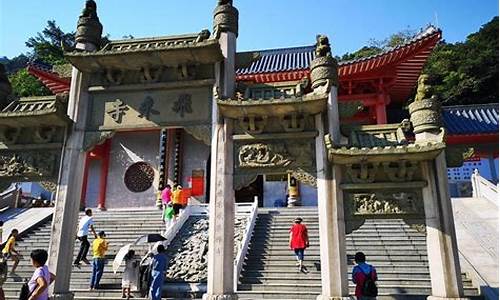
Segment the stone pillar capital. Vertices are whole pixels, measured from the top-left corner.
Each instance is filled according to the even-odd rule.
[[[311,63],[310,68],[311,80],[312,84],[312,88],[315,89],[326,84],[329,86],[338,86],[338,65],[336,59],[332,56],[331,49],[328,37],[324,35],[317,35],[316,42],[315,57]]]
[[[219,0],[218,4],[214,10],[213,15],[213,27],[214,35],[217,39],[221,32],[231,32],[238,36],[238,23],[239,13],[237,9],[232,5],[232,0]]]
[[[89,43],[93,44],[97,48],[99,47],[101,40],[102,33],[103,27],[98,18],[97,13],[97,6],[94,0],[87,0],[85,6],[81,14],[77,23],[77,30],[75,35],[75,39],[77,43],[83,43],[81,44]]]

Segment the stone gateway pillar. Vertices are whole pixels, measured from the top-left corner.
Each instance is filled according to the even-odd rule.
[[[233,142],[232,137],[233,131],[232,120],[221,117],[217,107],[217,97],[232,97],[234,93],[235,79],[235,66],[236,40],[238,29],[238,10],[232,6],[232,1],[226,0],[219,0],[214,12],[214,35],[219,41],[224,59],[223,64],[216,64],[216,89],[213,101],[212,118],[211,171],[209,218],[209,239],[207,293],[202,296],[204,300],[229,300],[238,299],[235,293],[233,268],[234,264],[234,232],[235,204],[233,182]]]
[[[67,133],[62,155],[58,188],[56,194],[56,204],[51,229],[51,238],[49,246],[49,269],[57,275],[57,279],[54,283],[52,299],[68,300],[73,299],[73,294],[69,292],[73,255],[83,179],[85,153],[83,149],[84,134],[88,112],[88,100],[87,85],[88,79],[79,71],[73,67],[68,107],[68,115],[74,123]],[[76,48],[82,51],[95,51],[98,47],[101,38],[102,28],[96,13],[96,2],[89,0],[78,20],[76,39],[77,43]]]
[[[427,184],[422,191],[424,204],[427,239],[427,250],[432,290],[432,294],[427,299],[458,299],[463,298],[463,286],[461,275],[452,206],[448,191],[448,185],[445,152],[443,151],[432,160],[421,162],[422,173]],[[409,109],[414,130],[416,144],[423,144],[444,141],[444,128],[440,127],[441,119],[439,100],[435,97],[429,95],[429,90],[427,83],[428,75],[421,75],[418,81],[417,95],[414,102],[409,105]]]
[[[332,142],[338,145],[341,139],[337,92],[338,73],[337,62],[332,56],[329,41],[326,36],[318,35],[316,46],[316,57],[311,63],[311,79],[314,93],[328,93],[327,109],[326,113],[327,123],[323,118],[322,114],[315,115],[315,123],[318,134],[316,138],[316,155],[318,198],[319,230],[320,234],[320,248],[322,293],[316,298],[320,300],[341,299],[349,296],[347,277],[344,212],[343,201],[343,194],[340,188],[341,178],[341,171],[339,166],[332,167],[328,161],[327,153],[325,145],[325,134],[328,133],[332,137]]]

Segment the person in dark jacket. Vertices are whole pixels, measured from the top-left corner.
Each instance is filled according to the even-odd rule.
[[[355,295],[358,300],[372,300],[377,298],[375,297],[367,296],[363,295],[363,289],[365,282],[367,278],[371,278],[375,282],[377,278],[376,268],[371,265],[366,263],[366,255],[362,252],[357,252],[355,255],[355,259],[356,265],[352,271],[352,281],[356,284]]]

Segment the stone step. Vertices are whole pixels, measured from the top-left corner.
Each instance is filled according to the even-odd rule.
[[[394,242],[403,241],[414,241],[421,242],[419,241],[425,242],[427,238],[418,236],[413,237],[405,236],[395,236],[373,237],[357,237],[353,238],[351,235],[346,238],[347,241],[359,242],[363,243],[364,242],[375,242],[380,241],[385,242],[396,241]],[[271,237],[260,237],[256,235],[253,235],[253,241],[264,241],[268,240],[273,242],[289,242],[289,236]],[[310,237],[310,241],[316,241],[319,245],[319,237]]]
[[[313,285],[321,282],[320,278],[298,277],[296,277],[292,274],[290,274],[286,277],[261,277],[245,278],[240,280],[240,285],[247,284],[277,285],[284,284],[290,284]],[[408,286],[430,286],[430,278],[400,277],[402,278],[382,278],[377,281],[377,285],[381,287],[388,286],[397,286],[401,287]],[[472,287],[472,283],[469,279],[469,281],[464,281],[464,288]],[[355,286],[351,282],[351,278],[349,275],[349,281],[351,286]]]
[[[266,291],[237,291],[238,299],[243,300],[268,299],[292,300],[307,299],[316,299],[319,294],[315,292],[311,292],[307,290],[303,291],[295,291],[294,293],[278,291],[268,290]],[[427,294],[410,294],[406,293],[402,294],[401,293],[395,294],[381,294],[380,292],[378,297],[377,295],[377,300],[399,300],[403,299],[408,300],[427,300]],[[477,296],[477,292],[471,291],[467,291],[467,295],[468,299],[475,300],[484,300],[481,296]]]
[[[389,231],[387,232],[359,233],[354,233],[347,236],[354,239],[359,238],[372,238],[377,237],[375,238],[395,237],[399,237],[407,239],[411,239],[416,238],[425,239],[426,237],[418,233],[406,232]],[[289,238],[289,231],[277,232],[279,231],[273,232],[264,232],[254,231],[253,235],[257,238]],[[309,231],[308,234],[310,238],[312,237],[319,238],[319,231],[315,230],[316,231]]]
[[[295,273],[297,269],[296,264],[288,263],[278,263],[270,266],[268,265],[244,265],[243,269],[242,274],[251,274],[248,276],[255,276],[252,274],[260,273],[264,274],[275,273]],[[388,265],[382,266],[377,266],[377,272],[387,273],[392,272],[396,274],[406,274],[410,271],[419,274],[424,273],[429,274],[428,266],[424,265],[403,264],[399,265]],[[311,273],[320,272],[320,263],[319,261],[315,264],[307,262],[304,264],[308,269]],[[350,272],[353,266],[351,265],[347,268]]]
[[[380,261],[391,261],[392,263],[403,262],[420,262],[424,261],[427,263],[427,254],[417,254],[410,256],[406,254],[374,254],[367,254],[367,257],[369,257],[371,263],[375,265]],[[295,256],[290,250],[290,254],[276,255],[255,254],[251,253],[248,254],[247,257],[250,261],[254,260],[261,261],[294,261]],[[320,257],[319,253],[308,254],[306,250],[305,256],[305,260],[310,261],[319,261]]]
[[[321,282],[315,284],[309,283],[305,284],[299,283],[275,284],[240,284],[238,287],[238,291],[245,291],[249,290],[254,291],[266,291],[266,290],[287,292],[299,290],[306,290],[309,292],[316,292],[318,295],[321,291]],[[430,282],[402,286],[398,284],[394,285],[389,284],[385,284],[382,282],[378,282],[377,286],[380,294],[425,294],[429,295],[431,292],[431,287]],[[464,287],[464,291],[477,293],[477,289],[471,286],[467,287]],[[354,295],[354,283],[349,284],[350,293]]]
[[[241,280],[245,280],[248,278],[285,278],[293,280],[296,279],[309,278],[313,278],[317,280],[321,280],[321,275],[320,271],[313,267],[314,268],[308,267],[309,273],[305,273],[293,272],[293,270],[297,268],[294,266],[288,269],[278,270],[279,271],[271,270],[261,270],[259,271],[243,270],[241,274],[243,275]],[[429,272],[427,268],[423,268],[419,270],[408,269],[395,271],[393,270],[381,269],[377,269],[377,274],[380,279],[393,278],[417,278],[430,280],[430,276]],[[462,274],[463,280],[467,279],[466,275]],[[350,274],[351,268],[348,269],[348,274]]]
[[[156,224],[152,223],[144,224],[131,224],[125,225],[127,224],[121,225],[109,225],[109,224],[98,226],[94,226],[97,232],[101,230],[108,231],[131,232],[144,231],[156,229],[165,227],[161,221]],[[50,228],[41,228],[43,229],[36,230],[32,233],[41,234],[50,234]],[[91,232],[88,236],[92,236]]]
[[[375,245],[371,245],[365,244],[363,245],[351,243],[347,243],[346,246],[347,251],[361,249],[368,249],[380,251],[385,250],[385,251],[402,250],[410,250],[427,251],[426,245],[413,245],[409,243],[407,245],[393,244],[388,245],[384,243],[380,243]],[[288,243],[274,244],[271,242],[264,243],[253,243],[249,244],[249,251],[253,250],[257,251],[268,252],[266,253],[272,252],[276,250],[290,250]],[[319,249],[319,244],[310,243],[310,247],[306,250],[313,249]]]

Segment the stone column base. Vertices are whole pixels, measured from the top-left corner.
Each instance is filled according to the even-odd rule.
[[[333,297],[322,295],[318,295],[320,296],[317,296],[316,300],[352,300],[356,298],[354,297],[349,296],[345,297]]]
[[[428,295],[427,300],[468,300],[472,298],[464,297],[443,297],[433,296],[429,296]]]
[[[214,295],[204,294],[202,298],[204,300],[237,300],[238,298],[239,297],[235,294],[222,294]]]
[[[288,197],[287,202],[287,207],[293,207],[300,206],[301,203],[299,198],[295,197]]]
[[[54,294],[49,298],[52,300],[73,300],[74,298],[74,294],[70,292],[66,293]]]

